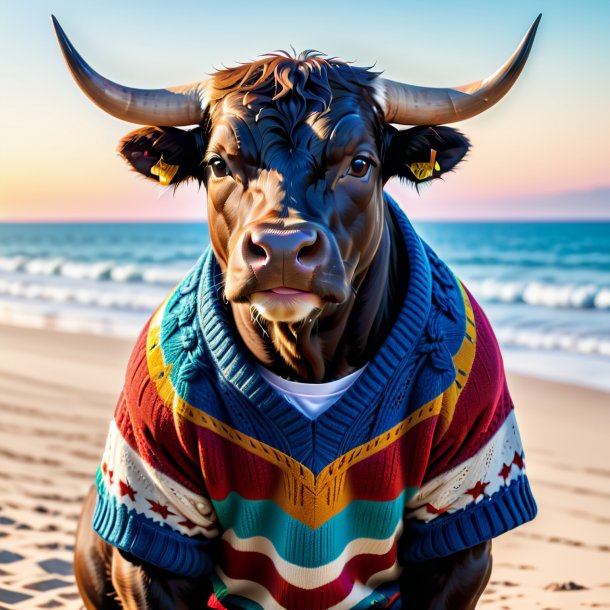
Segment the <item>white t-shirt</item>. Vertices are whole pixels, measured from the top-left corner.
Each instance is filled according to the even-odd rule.
[[[261,375],[275,390],[286,398],[288,402],[309,418],[314,419],[339,400],[343,393],[351,387],[366,368],[365,366],[340,379],[325,383],[305,383],[290,381],[279,376],[262,366],[257,365],[258,370]]]

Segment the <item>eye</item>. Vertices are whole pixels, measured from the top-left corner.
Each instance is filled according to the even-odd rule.
[[[371,165],[371,160],[366,157],[362,156],[356,156],[351,162],[350,167],[347,174],[358,178],[362,178],[366,176],[370,169]]]
[[[213,172],[216,177],[224,177],[230,175],[230,171],[226,163],[222,158],[218,156],[213,156],[208,162],[208,166],[211,167]]]

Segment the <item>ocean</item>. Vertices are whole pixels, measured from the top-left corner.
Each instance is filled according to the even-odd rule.
[[[499,340],[508,370],[610,390],[610,222],[556,223],[463,223],[415,222],[416,229],[467,286],[484,307]],[[150,314],[197,259],[209,242],[206,224],[10,224],[0,224],[0,322],[132,338],[136,336]]]

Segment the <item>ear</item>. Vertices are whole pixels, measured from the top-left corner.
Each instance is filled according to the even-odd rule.
[[[389,134],[390,140],[383,164],[383,177],[385,181],[394,175],[417,184],[441,177],[443,173],[450,171],[463,159],[469,148],[469,141],[465,136],[455,129],[443,126],[428,127],[424,126],[401,131],[396,130],[392,127]]]
[[[120,142],[117,150],[121,155],[134,169],[148,178],[158,182],[163,185],[176,185],[183,181],[193,178],[202,183],[204,175],[204,168],[201,164],[205,150],[202,128],[197,128],[187,131],[171,127],[146,127],[134,131],[126,135]]]

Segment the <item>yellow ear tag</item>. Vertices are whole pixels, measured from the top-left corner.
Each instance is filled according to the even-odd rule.
[[[159,160],[150,170],[150,175],[155,175],[159,177],[159,183],[163,185],[168,185],[176,174],[179,168],[179,165],[173,165],[166,163],[163,159],[163,155]]]
[[[408,166],[409,168],[414,175],[418,180],[424,180],[433,176],[433,172],[441,170],[439,163],[436,161],[437,151],[431,148],[430,161],[428,162],[415,162]]]

